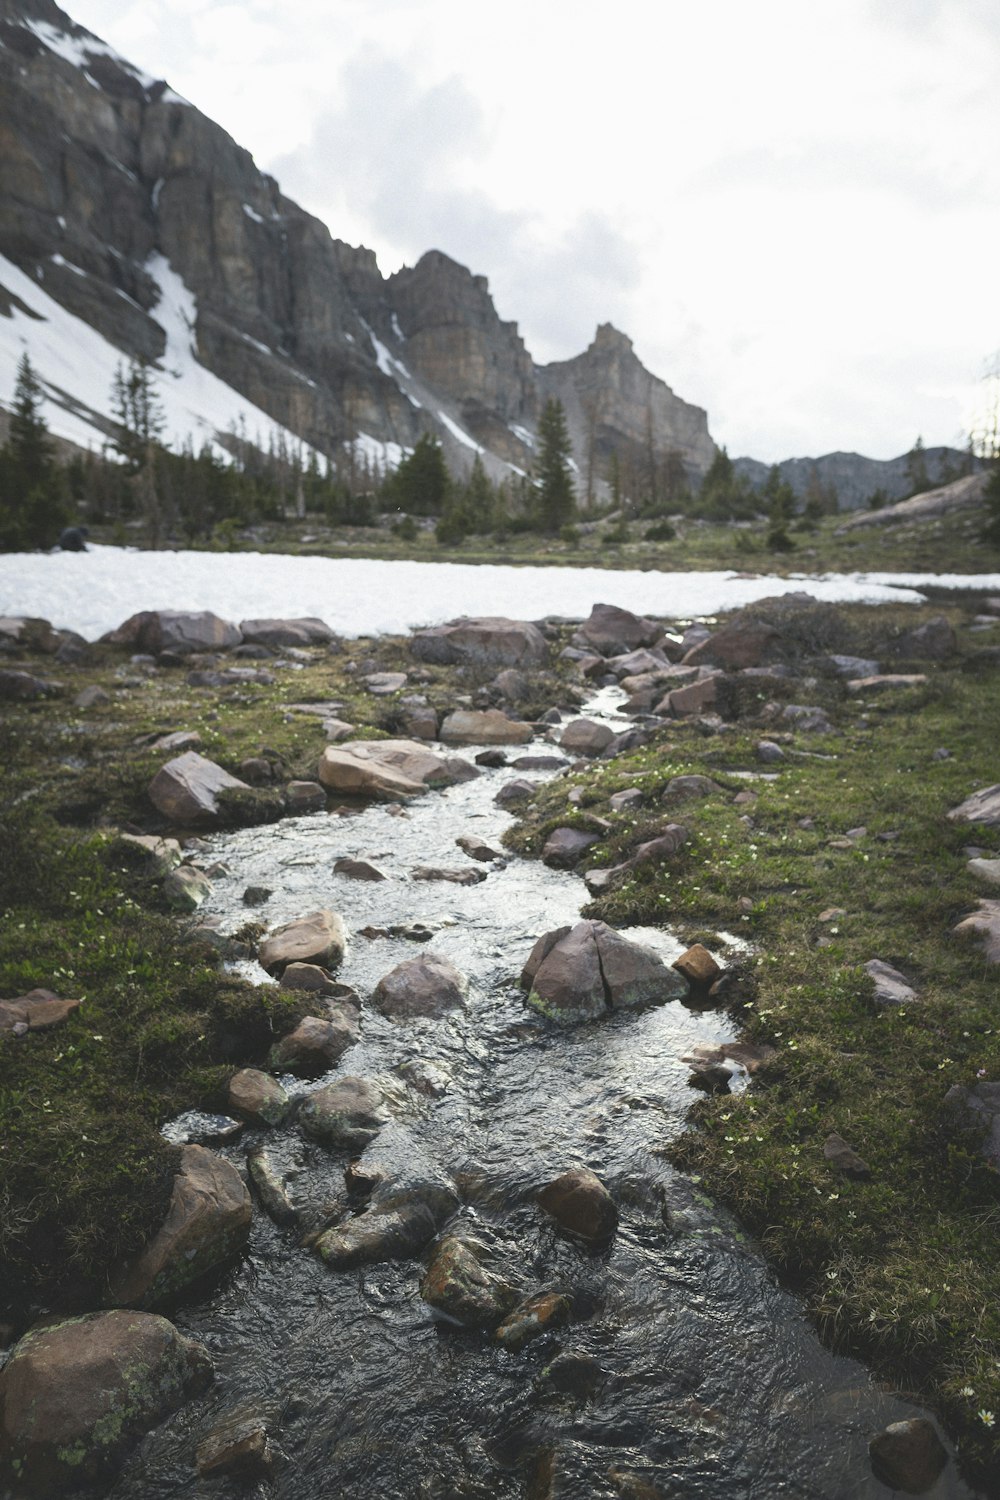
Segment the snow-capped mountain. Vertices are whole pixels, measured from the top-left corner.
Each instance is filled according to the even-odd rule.
[[[641,365],[625,336],[605,325],[579,358],[548,367],[535,366],[514,324],[498,318],[485,281],[436,250],[387,279],[380,274],[373,251],[343,243],[290,199],[217,124],[158,80],[119,56],[48,0],[0,0],[0,402],[9,401],[20,355],[27,350],[47,392],[46,416],[54,432],[84,446],[99,446],[107,435],[115,370],[134,356],[153,361],[171,443],[222,441],[234,430],[262,445],[307,446],[338,460],[348,445],[380,466],[391,466],[427,430],[439,435],[451,466],[467,469],[477,451],[494,477],[530,469],[537,417],[547,395],[558,394],[566,407],[578,469],[601,481],[610,455],[633,467],[672,452],[693,476],[705,472],[714,452],[704,411],[683,401]]]

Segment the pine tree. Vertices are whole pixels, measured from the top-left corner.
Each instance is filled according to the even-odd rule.
[[[539,524],[544,531],[554,533],[571,520],[575,510],[575,495],[569,464],[571,450],[564,410],[561,402],[551,398],[545,405],[541,414],[538,430],[540,449],[538,470],[540,485],[538,500]]]
[[[423,434],[418,440],[411,454],[404,458],[382,487],[383,507],[389,509],[397,509],[409,514],[428,516],[440,515],[444,509],[450,482],[440,443],[431,434]]]
[[[906,459],[906,473],[910,496],[917,495],[926,491],[931,487],[927,469],[926,456],[922,437],[918,436]]]
[[[6,549],[53,547],[69,517],[64,477],[56,462],[53,448],[42,410],[43,390],[26,352],[19,363],[13,399],[8,440],[0,454],[0,546]]]

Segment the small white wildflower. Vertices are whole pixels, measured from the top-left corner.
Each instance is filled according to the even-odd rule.
[[[979,1418],[987,1428],[992,1428],[995,1424],[995,1414],[991,1411],[981,1409],[978,1413]]]
[[[973,1387],[966,1385],[959,1390],[959,1395],[964,1398],[968,1398],[973,1397],[975,1393]]]

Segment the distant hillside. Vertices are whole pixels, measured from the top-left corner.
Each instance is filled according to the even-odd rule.
[[[824,487],[832,485],[836,490],[841,510],[864,509],[875,492],[881,492],[883,505],[904,498],[912,491],[908,465],[908,453],[886,461],[871,459],[856,453],[835,452],[816,458],[789,458],[778,465],[782,479],[790,483],[797,496],[805,496],[811,483],[817,481]],[[946,484],[969,470],[968,452],[948,447],[932,447],[924,450],[928,481],[934,485]],[[734,468],[759,488],[766,480],[770,466],[752,458],[742,457],[734,460]]]

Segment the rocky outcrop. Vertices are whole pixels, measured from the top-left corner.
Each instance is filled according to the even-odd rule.
[[[207,1388],[213,1377],[212,1363],[204,1347],[182,1336],[165,1318],[142,1312],[112,1311],[87,1314],[29,1332],[21,1339],[0,1376],[0,1459],[18,1494],[46,1499],[54,1494],[111,1478],[136,1440],[189,1399]]]
[[[652,462],[662,472],[675,455],[682,472],[702,476],[714,458],[715,446],[709,434],[705,411],[680,399],[663,381],[645,369],[633,350],[632,340],[609,324],[599,325],[592,343],[584,353],[570,360],[549,364],[538,371],[542,393],[562,401],[585,489],[607,481],[614,455],[621,474],[649,475]]]

